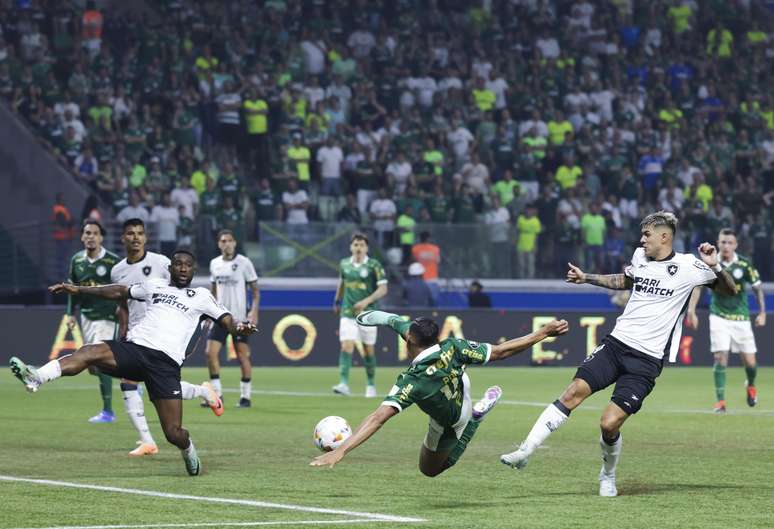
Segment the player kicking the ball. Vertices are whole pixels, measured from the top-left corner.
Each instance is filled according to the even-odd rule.
[[[665,354],[673,362],[676,358],[682,330],[682,321],[692,289],[697,286],[708,286],[719,292],[734,292],[733,279],[719,266],[716,248],[707,242],[699,246],[700,260],[689,254],[676,254],[673,250],[673,240],[677,227],[677,219],[672,213],[660,211],[647,216],[641,222],[641,248],[636,249],[623,274],[603,275],[588,274],[571,264],[567,276],[567,283],[587,283],[616,290],[632,290],[631,297],[612,331],[579,367],[572,382],[558,399],[544,410],[518,450],[501,456],[501,462],[517,469],[524,468],[530,455],[567,420],[571,412],[592,394],[616,383],[611,400],[603,412],[600,422],[603,465],[599,475],[599,496],[617,496],[616,467],[621,454],[622,442],[620,428],[630,415],[637,413],[661,372]]]
[[[335,450],[315,458],[310,465],[332,467],[348,453],[366,441],[388,420],[414,403],[430,417],[429,429],[420,452],[419,470],[426,476],[434,477],[451,467],[459,460],[483,419],[492,410],[503,392],[496,386],[488,388],[482,399],[473,406],[470,395],[471,385],[465,370],[469,364],[484,364],[490,361],[501,360],[528,349],[548,337],[564,334],[568,329],[568,322],[555,320],[531,334],[496,345],[451,338],[438,342],[439,327],[432,319],[422,318],[409,322],[396,315],[380,311],[366,311],[357,316],[357,324],[365,326],[389,326],[406,340],[410,366],[398,376],[396,383],[380,406],[364,420],[350,438]]]
[[[93,295],[117,301],[132,299],[145,301],[147,308],[145,317],[129,331],[125,341],[107,341],[85,345],[72,354],[52,361],[37,369],[27,365],[15,357],[10,359],[11,372],[32,392],[38,391],[40,386],[63,376],[73,376],[92,366],[114,377],[143,381],[154,405],[167,440],[180,449],[189,475],[200,475],[201,465],[196,450],[187,430],[182,427],[182,411],[180,369],[185,357],[186,348],[197,331],[202,317],[211,318],[230,332],[247,335],[257,331],[256,326],[240,323],[236,324],[227,310],[216,302],[207,289],[189,287],[195,272],[195,258],[189,251],[178,250],[173,254],[170,269],[170,281],[155,279],[128,286],[116,284],[96,287],[57,284],[48,289],[53,293],[64,293],[72,295]]]

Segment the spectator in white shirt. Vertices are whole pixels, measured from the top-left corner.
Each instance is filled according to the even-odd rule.
[[[324,41],[321,39],[309,39],[301,41],[301,47],[304,53],[305,58],[306,72],[311,75],[317,75],[322,74],[325,70],[325,57],[327,52],[327,48]]]
[[[498,71],[492,70],[489,75],[489,80],[485,83],[486,88],[492,91],[496,95],[495,108],[499,110],[505,109],[507,105],[507,94],[509,86],[507,82]]]
[[[132,192],[130,195],[130,204],[119,211],[116,217],[117,220],[122,223],[130,219],[137,218],[146,223],[149,221],[150,216],[146,208],[141,205],[139,196],[137,192]]]
[[[389,187],[393,188],[395,193],[399,195],[404,192],[408,184],[413,181],[413,172],[411,163],[407,160],[404,151],[399,151],[395,160],[391,161],[388,165],[385,172],[387,177]]]
[[[312,76],[309,81],[309,85],[305,87],[303,91],[308,101],[311,108],[316,108],[318,103],[325,99],[325,92],[323,88],[319,86],[319,81],[316,76]]]
[[[299,188],[297,178],[290,178],[288,181],[288,189],[282,195],[282,202],[287,214],[286,219],[287,224],[308,224],[307,210],[309,206],[309,199],[305,190]]]
[[[342,164],[344,160],[344,155],[342,149],[338,146],[333,137],[329,136],[326,141],[326,144],[317,151],[316,160],[319,165],[319,172],[322,178],[322,182],[320,194],[328,196],[340,196],[341,192],[341,188]]]
[[[177,229],[180,222],[180,215],[177,208],[172,205],[170,193],[165,191],[162,195],[162,204],[154,206],[150,215],[150,222],[157,223],[158,237],[161,247],[161,253],[170,258],[175,249],[177,244]]]
[[[455,129],[447,134],[447,139],[451,145],[457,162],[458,167],[468,160],[471,144],[475,144],[475,138],[469,130],[465,127],[461,121],[457,121],[455,125]]]
[[[383,248],[392,246],[397,210],[395,203],[387,195],[386,188],[382,187],[378,190],[378,195],[376,199],[371,202],[369,209],[369,215],[372,221],[378,244]]]
[[[181,183],[179,187],[175,187],[171,193],[171,203],[176,207],[183,206],[185,209],[185,216],[193,220],[195,217],[198,207],[199,200],[197,191],[190,185],[190,177],[184,174],[181,178]]]

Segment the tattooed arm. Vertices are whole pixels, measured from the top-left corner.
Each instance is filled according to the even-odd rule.
[[[581,284],[586,283],[614,290],[630,290],[633,285],[632,279],[624,274],[612,274],[608,275],[588,274],[584,273],[581,269],[571,263],[568,263],[569,268],[567,275],[566,282]]]

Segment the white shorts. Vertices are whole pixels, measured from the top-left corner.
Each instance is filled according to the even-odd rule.
[[[340,341],[359,341],[366,345],[375,345],[377,338],[377,326],[361,326],[352,318],[346,318],[342,317],[340,320],[339,333],[339,337]]]
[[[444,451],[449,451],[452,439],[449,439],[449,430],[431,417],[429,420],[428,430],[424,442],[424,446],[429,450],[433,452],[437,452],[442,441],[444,445],[439,448]],[[461,414],[459,419],[451,428],[458,441],[465,428],[472,417],[472,401],[470,395],[470,388],[471,384],[467,373],[462,374],[463,392],[463,398]],[[447,433],[446,439],[443,435]]]
[[[84,343],[88,344],[100,342],[107,340],[111,340],[115,339],[116,323],[108,320],[90,320],[82,316],[80,320]]]
[[[750,321],[739,321],[729,320],[710,313],[709,321],[710,333],[711,352],[724,352],[729,351],[732,353],[757,353],[754,335]]]

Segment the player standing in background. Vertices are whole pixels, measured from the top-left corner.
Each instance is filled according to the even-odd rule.
[[[617,496],[616,467],[621,454],[622,440],[620,429],[629,416],[638,412],[647,395],[651,392],[662,369],[665,355],[673,362],[677,355],[682,329],[683,315],[694,287],[703,286],[730,293],[734,291],[734,284],[730,275],[719,266],[716,248],[707,242],[699,246],[700,261],[690,254],[678,254],[673,251],[673,242],[678,220],[672,213],[660,211],[644,218],[641,223],[641,247],[635,250],[630,265],[626,267],[623,274],[601,275],[587,274],[570,263],[566,281],[572,283],[587,283],[615,290],[632,290],[631,297],[612,331],[579,367],[573,380],[561,396],[544,410],[518,450],[501,456],[501,462],[517,469],[524,468],[530,455],[568,419],[570,413],[592,394],[616,383],[610,402],[603,412],[600,422],[601,432],[600,441],[603,463],[599,476],[599,496]]]
[[[221,230],[218,234],[218,246],[222,254],[210,261],[211,293],[238,321],[246,320],[253,325],[257,325],[260,294],[257,283],[258,276],[252,263],[245,255],[235,253],[237,242],[231,230]],[[241,370],[240,399],[237,406],[246,408],[251,406],[251,368],[249,340],[247,336],[232,335]],[[222,387],[219,374],[220,370],[219,353],[229,334],[222,328],[217,326],[212,329],[207,342],[207,358],[211,383],[218,395],[222,398]],[[251,288],[252,298],[252,305],[248,312],[246,287]]]
[[[161,279],[168,282],[170,278],[170,261],[166,256],[145,250],[147,239],[144,222],[139,218],[125,220],[123,225],[122,242],[127,256],[112,268],[111,279],[112,283],[129,286],[153,279]],[[121,380],[121,388],[124,398],[125,409],[140,437],[136,448],[128,453],[132,456],[155,455],[159,450],[150,432],[144,412],[144,403],[136,381]],[[146,302],[134,299],[130,299],[119,304],[118,314],[119,324],[119,336],[123,337],[144,318],[146,311]],[[182,397],[186,401],[199,397],[204,399],[218,416],[222,414],[222,406],[208,383],[198,386],[181,381]]]
[[[747,404],[752,408],[757,402],[757,391],[755,385],[757,371],[755,338],[750,320],[750,313],[745,285],[750,284],[757,297],[759,312],[755,320],[756,327],[763,327],[766,323],[765,295],[758,272],[747,258],[737,255],[736,250],[738,243],[735,231],[727,228],[719,231],[718,240],[721,267],[729,273],[735,284],[735,292],[729,295],[718,292],[713,293],[711,300],[709,321],[710,335],[710,349],[714,357],[713,375],[717,402],[714,407],[715,413],[726,413],[725,395],[726,375],[729,353],[739,353],[746,372],[746,392]],[[695,310],[700,297],[700,289],[695,289],[691,297],[687,314],[687,324],[698,330],[698,320]]]
[[[92,286],[109,284],[113,267],[119,260],[118,256],[106,250],[102,245],[105,232],[101,224],[95,220],[87,219],[82,226],[81,240],[85,249],[78,252],[71,258],[68,278],[74,285]],[[67,325],[71,330],[78,324],[74,314],[75,305],[79,306],[81,326],[85,343],[94,343],[115,338],[116,326],[116,302],[90,297],[76,298],[68,296],[67,314],[68,318]],[[89,423],[113,423],[116,419],[112,406],[112,376],[101,373],[96,368],[89,371],[98,377],[103,406],[102,411],[89,419]]]
[[[351,437],[335,450],[315,458],[311,465],[332,467],[348,453],[371,437],[389,419],[414,403],[430,417],[429,429],[420,451],[419,469],[425,476],[434,477],[452,467],[462,455],[484,417],[495,406],[503,391],[497,386],[488,387],[483,398],[474,405],[470,399],[471,383],[465,371],[468,365],[483,364],[496,360],[501,360],[528,349],[545,338],[567,333],[568,322],[554,320],[531,334],[495,345],[470,341],[451,337],[439,342],[439,327],[432,319],[419,318],[409,322],[397,315],[380,311],[369,311],[358,314],[357,323],[366,326],[389,326],[406,341],[408,357],[412,360],[410,366],[399,375],[389,394],[378,408],[364,420]]]
[[[130,329],[124,341],[111,340],[82,346],[75,353],[50,362],[37,369],[27,365],[15,356],[10,359],[11,371],[31,393],[38,391],[42,385],[63,376],[73,376],[90,367],[94,366],[115,377],[144,381],[157,412],[166,439],[180,449],[188,474],[193,476],[201,474],[201,464],[188,432],[182,426],[182,390],[180,382],[180,369],[204,317],[212,319],[233,333],[249,335],[257,330],[254,326],[235,322],[226,309],[216,302],[207,289],[190,287],[196,268],[194,255],[184,250],[178,250],[173,254],[170,269],[170,280],[154,279],[129,286],[115,284],[92,287],[58,284],[48,288],[53,293],[92,295],[121,302],[129,299],[146,301],[146,314],[138,324]]]
[[[335,393],[343,395],[350,395],[349,376],[356,340],[363,343],[363,360],[367,376],[366,397],[377,397],[374,380],[376,363],[375,352],[375,345],[377,338],[377,328],[361,326],[354,319],[361,311],[374,309],[376,301],[384,297],[388,293],[387,281],[383,267],[377,260],[368,256],[368,237],[361,233],[355,233],[351,238],[350,250],[351,257],[342,259],[339,268],[339,279],[334,302],[334,311],[341,314],[339,330],[339,338],[342,345],[339,360],[340,382],[332,388]]]

